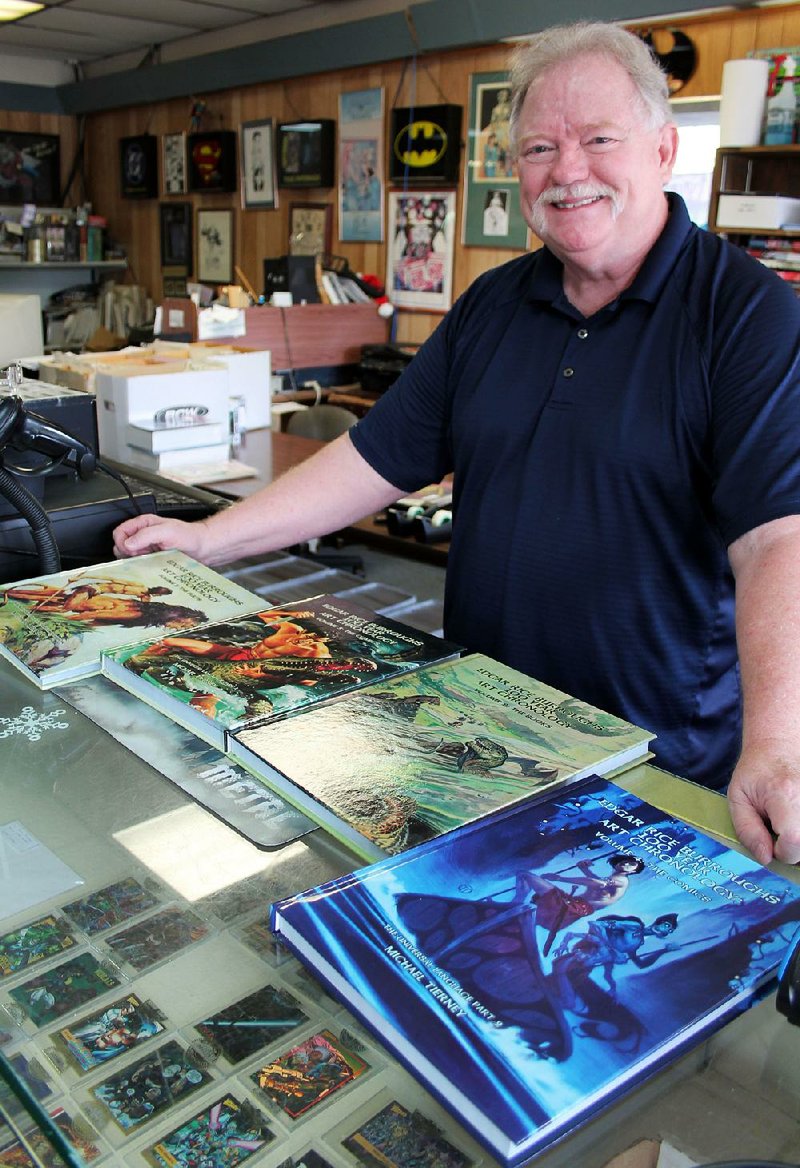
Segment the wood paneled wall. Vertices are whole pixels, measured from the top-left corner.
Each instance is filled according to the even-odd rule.
[[[203,128],[237,128],[242,122],[267,116],[279,121],[303,117],[338,117],[338,96],[341,91],[384,86],[386,111],[394,104],[434,104],[443,100],[468,107],[469,74],[506,68],[510,47],[496,45],[433,55],[418,59],[414,94],[410,89],[412,72],[400,62],[332,72],[281,83],[265,83],[209,95]],[[119,138],[148,131],[156,135],[189,129],[192,98],[188,98],[87,115],[86,151],[89,194],[96,211],[106,216],[112,236],[126,248],[130,264],[129,280],[144,285],[157,302],[162,294],[160,260],[158,200],[122,200],[119,191]],[[692,37],[698,49],[698,69],[680,96],[719,95],[723,61],[744,55],[752,49],[800,44],[800,2],[762,9],[755,8],[652,23],[657,48],[669,48],[669,27],[679,27]],[[281,190],[278,210],[241,210],[239,195],[187,195],[196,207],[235,209],[234,259],[254,288],[261,290],[263,257],[286,254],[288,241],[288,209],[291,201],[328,202],[334,206],[333,252],[346,256],[352,268],[385,277],[385,245],[338,243],[337,194],[335,190],[295,193]],[[516,254],[507,250],[465,247],[458,244],[455,257],[454,294],[459,295],[478,274]],[[78,132],[72,119],[0,113],[0,124],[12,129],[31,129],[62,133],[62,165],[66,174]],[[402,312],[398,315],[398,340],[412,342],[424,340],[440,318],[429,314]],[[459,185],[457,236],[460,232],[462,191]],[[198,66],[197,95],[202,97],[202,76]]]

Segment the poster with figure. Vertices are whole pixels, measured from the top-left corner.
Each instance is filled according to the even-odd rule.
[[[383,193],[384,187],[383,164],[384,147],[383,136],[383,88],[376,88],[343,93],[339,96],[339,237],[341,241],[383,242]]]
[[[525,250],[528,239],[528,229],[520,209],[519,184],[512,152],[510,134],[511,91],[507,72],[475,73],[470,77],[467,160],[465,176],[462,241],[465,246],[479,246]]]
[[[391,191],[389,195],[389,219],[391,235],[387,253],[387,293],[395,306],[445,312],[451,306],[455,213],[455,195],[454,191],[404,192]]]

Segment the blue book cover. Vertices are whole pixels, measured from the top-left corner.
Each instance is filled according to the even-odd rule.
[[[800,888],[609,781],[593,777],[555,795],[502,812],[272,906],[275,932],[503,1164],[519,1165],[573,1129],[602,1107],[695,1044],[769,989],[800,916]]]

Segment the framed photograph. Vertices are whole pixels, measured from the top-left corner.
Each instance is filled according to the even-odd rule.
[[[161,269],[172,268],[172,274],[177,274],[176,269],[190,276],[192,270],[192,204],[188,202],[161,203],[159,207],[160,215]]]
[[[58,135],[7,131],[0,131],[0,204],[19,205],[26,203],[35,203],[41,206],[59,206],[61,201],[60,178],[60,139]]]
[[[525,250],[528,242],[528,228],[523,218],[519,204],[518,179],[511,156],[509,130],[510,102],[510,85],[507,72],[473,74],[470,79],[467,157],[464,174],[464,194],[462,228],[462,241],[465,246],[482,246],[491,248]]]
[[[157,139],[155,135],[144,134],[120,138],[120,163],[121,195],[126,198],[157,198],[158,184]]]
[[[289,214],[289,237],[288,254],[312,256],[331,252],[332,206],[324,204],[291,203]]]
[[[237,184],[236,153],[236,132],[222,130],[189,134],[188,139],[188,183],[189,191],[195,193],[209,192],[216,193],[235,192]]]
[[[197,278],[201,283],[222,284],[231,283],[233,278],[233,212],[229,210],[208,210],[202,209],[197,211]]]
[[[320,119],[278,124],[277,130],[278,185],[287,188],[326,188],[334,185],[335,120],[331,119]]]
[[[240,127],[241,138],[240,143],[242,206],[247,209],[274,209],[276,205],[273,123],[272,119],[242,123]]]
[[[183,194],[187,193],[187,169],[186,136],[185,132],[178,132],[163,135],[162,140],[162,171],[163,191],[165,195]]]
[[[456,200],[454,191],[405,192],[389,191],[389,213],[390,235],[388,248],[386,289],[392,303],[398,307],[421,309],[433,312],[445,312],[451,305],[455,215]]]

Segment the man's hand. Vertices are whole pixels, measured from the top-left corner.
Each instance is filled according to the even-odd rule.
[[[754,745],[742,753],[728,788],[729,807],[738,838],[759,863],[768,864],[773,858],[788,864],[800,864],[800,754],[793,757],[782,742],[762,741],[757,749]]]
[[[206,541],[203,521],[186,522],[152,514],[143,514],[125,521],[114,530],[114,553],[117,558],[125,558],[162,550],[177,549],[202,562]]]

